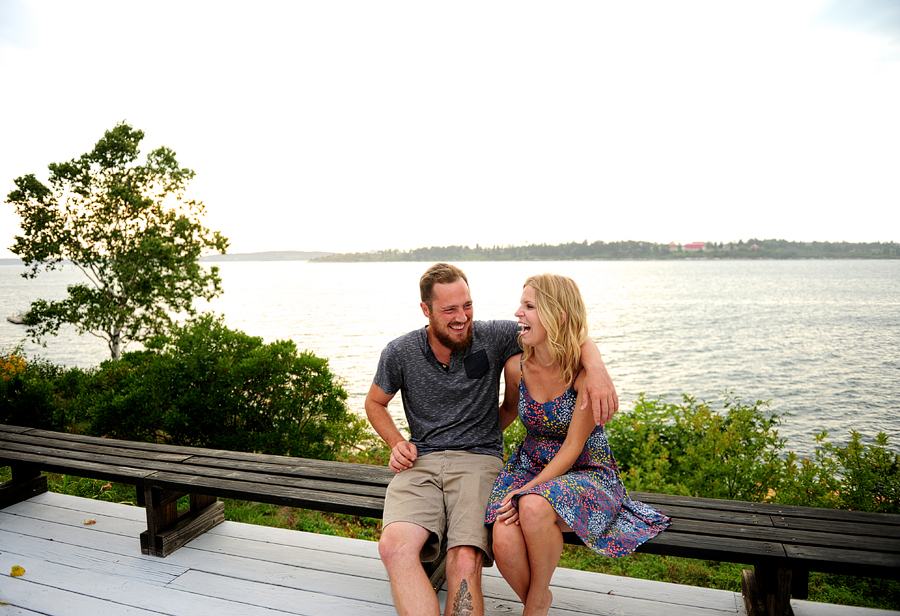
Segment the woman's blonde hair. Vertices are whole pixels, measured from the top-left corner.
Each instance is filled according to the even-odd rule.
[[[548,345],[552,357],[559,366],[561,379],[567,383],[572,383],[581,365],[581,347],[588,338],[588,330],[585,305],[577,284],[570,278],[564,276],[551,274],[540,274],[529,277],[523,286],[530,286],[534,289],[537,312],[541,322],[547,333]],[[524,351],[522,361],[527,361],[533,355],[533,348],[523,343],[520,335],[519,342]]]

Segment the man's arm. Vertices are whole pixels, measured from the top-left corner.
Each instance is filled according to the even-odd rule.
[[[391,457],[389,463],[389,467],[392,471],[397,472],[410,468],[417,457],[417,447],[405,439],[400,432],[389,413],[387,407],[394,395],[387,395],[380,387],[373,383],[365,399],[365,408],[368,419],[373,428],[391,449]]]
[[[582,353],[581,361],[585,369],[585,380],[586,394],[580,408],[584,409],[590,403],[596,425],[605,425],[618,409],[619,404],[615,387],[602,359],[598,347],[589,337],[581,347]]]
[[[503,402],[500,405],[500,415],[501,429],[504,430],[515,421],[518,416],[519,384],[520,374],[520,365],[521,355],[518,354],[511,357],[505,364],[504,373],[505,386]]]

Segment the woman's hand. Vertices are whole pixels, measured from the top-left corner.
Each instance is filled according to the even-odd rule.
[[[522,490],[516,490],[506,494],[497,510],[497,521],[507,525],[512,524],[519,525],[519,518],[517,509],[513,501],[513,496],[519,493]]]

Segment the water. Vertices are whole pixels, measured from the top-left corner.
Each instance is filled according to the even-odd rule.
[[[571,276],[579,283],[588,307],[591,336],[599,346],[615,383],[624,409],[630,408],[639,392],[677,402],[682,392],[718,404],[726,389],[748,401],[770,398],[772,411],[792,414],[780,431],[797,453],[808,453],[813,448],[813,434],[827,429],[837,443],[844,441],[852,428],[870,437],[882,430],[900,445],[900,352],[900,261],[705,261],[461,263],[470,280],[477,319],[512,319],[526,275],[547,271]],[[419,306],[417,281],[428,263],[313,264],[304,262],[221,262],[225,295],[199,307],[224,314],[228,325],[269,341],[292,338],[298,347],[329,358],[332,370],[345,380],[351,408],[360,413],[382,348],[390,339],[426,323]],[[80,280],[76,269],[42,275],[31,281],[20,278],[21,266],[0,266],[0,317],[23,311],[36,297],[59,298],[65,295],[65,285]],[[66,329],[45,348],[26,343],[26,351],[65,365],[93,366],[109,356],[104,341]],[[24,327],[0,322],[0,348],[9,349],[24,336]],[[398,395],[391,412],[402,416]]]

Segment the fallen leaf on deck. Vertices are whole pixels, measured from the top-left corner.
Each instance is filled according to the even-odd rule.
[[[83,522],[84,525],[91,525],[96,523],[96,520],[94,519],[90,519]]]
[[[18,566],[13,566],[11,570],[11,574],[9,574],[13,577],[17,577],[22,576],[25,572],[25,571],[22,567]]]

